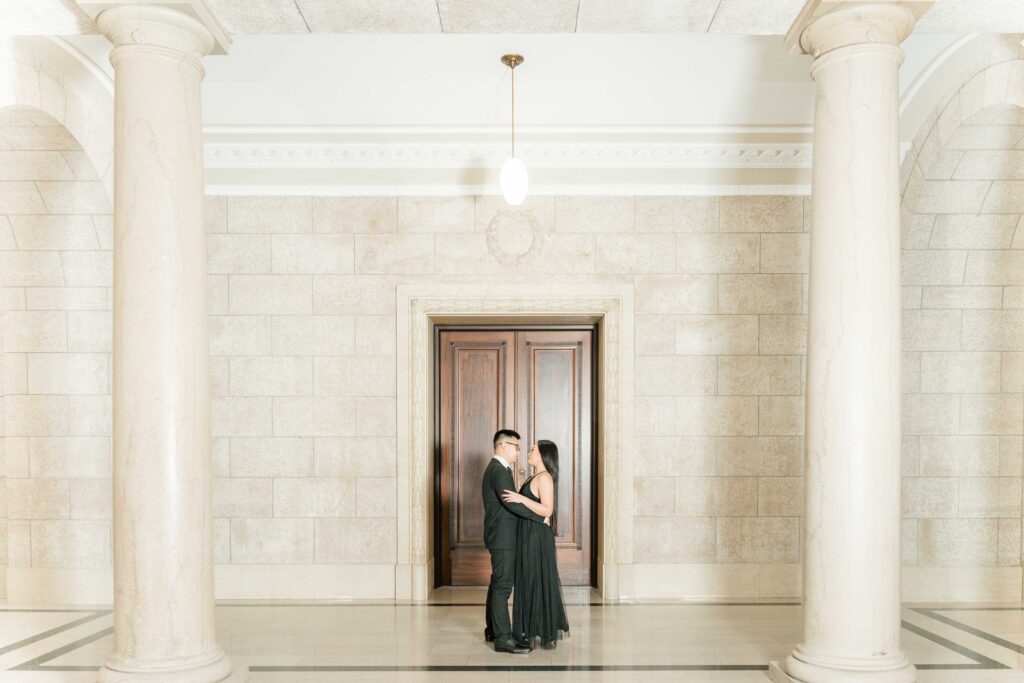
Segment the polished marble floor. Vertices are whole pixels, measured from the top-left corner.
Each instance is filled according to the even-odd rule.
[[[593,591],[565,591],[572,634],[553,651],[540,650],[520,656],[495,653],[482,639],[482,589],[444,589],[436,592],[427,604],[377,603],[225,603],[217,606],[219,641],[235,661],[249,665],[251,681],[441,681],[445,683],[505,681],[666,681],[765,682],[768,660],[783,658],[800,636],[800,607],[790,602],[605,604]],[[906,605],[903,614],[903,646],[909,658],[920,668],[919,681],[1024,681],[1024,605]],[[0,681],[90,681],[112,647],[112,620],[109,606],[63,608],[4,605],[0,607]]]

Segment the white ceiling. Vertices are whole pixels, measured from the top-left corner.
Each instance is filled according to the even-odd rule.
[[[804,192],[808,184],[814,95],[809,56],[791,54],[780,36],[635,34],[318,35],[237,36],[228,55],[204,59],[203,112],[208,191],[226,193],[472,194],[493,191],[496,170],[509,152],[509,72],[498,57],[511,50],[523,53],[527,60],[517,71],[517,148],[529,167],[534,188],[547,194]],[[905,93],[959,37],[947,34],[914,34],[904,44],[906,59],[901,70],[901,93]],[[109,43],[99,35],[82,35],[65,39],[110,80]]]
[[[708,33],[784,35],[805,1],[802,0],[288,0],[207,0],[208,4],[231,34],[351,33]],[[937,0],[916,27],[920,33],[1024,32],[1024,0]],[[93,24],[72,0],[0,0],[0,33],[11,35],[63,35],[94,32]]]
[[[791,54],[780,36],[694,35],[681,39],[673,35],[606,34],[345,35],[237,36],[228,55],[204,59],[203,116],[205,126],[318,127],[332,126],[434,129],[507,127],[509,123],[509,69],[498,60],[503,53],[518,52],[527,58],[517,70],[517,126],[525,134],[534,129],[657,129],[685,127],[806,127],[812,124],[814,86],[809,76],[810,56]],[[949,34],[913,34],[903,44],[905,60],[900,70],[901,94],[959,37]],[[82,35],[64,39],[86,55],[92,65],[112,79],[108,41],[99,35]]]
[[[224,192],[411,193],[474,193],[490,191],[509,144],[509,71],[497,58],[506,52],[524,53],[527,62],[516,70],[518,154],[530,165],[532,182],[549,193],[696,193],[807,191],[814,93],[809,56],[790,54],[782,38],[805,0],[204,0],[234,38],[227,55],[204,58],[203,115],[208,187]],[[1024,0],[938,0],[903,45],[906,59],[900,71],[902,105],[901,144],[906,147],[945,85],[932,75],[964,41],[1006,39],[991,34],[1024,31]],[[0,34],[66,36],[50,40],[32,37],[10,38],[59,46],[113,90],[108,45],[73,0],[0,0]]]

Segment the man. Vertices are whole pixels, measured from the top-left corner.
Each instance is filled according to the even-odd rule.
[[[484,525],[484,542],[490,554],[492,571],[487,595],[485,640],[494,642],[495,651],[526,655],[531,650],[528,644],[517,642],[513,636],[508,608],[508,601],[513,589],[518,521],[518,517],[544,521],[522,504],[504,502],[501,495],[504,490],[515,490],[512,469],[515,465],[520,447],[520,435],[512,430],[502,429],[495,433],[493,440],[494,454],[485,471],[482,484],[482,491],[485,514]]]

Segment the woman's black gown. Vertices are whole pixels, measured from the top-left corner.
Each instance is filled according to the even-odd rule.
[[[530,640],[538,636],[544,646],[551,646],[560,638],[568,634],[569,628],[565,612],[558,570],[554,536],[551,527],[544,523],[520,518],[518,524],[517,552],[514,584],[513,631],[517,636]],[[536,502],[541,502],[529,488],[532,477],[521,486],[519,493]]]

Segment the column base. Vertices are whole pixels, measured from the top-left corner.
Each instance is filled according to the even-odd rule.
[[[137,669],[129,671],[111,668],[109,663],[99,670],[98,683],[245,683],[248,679],[248,666],[233,667],[230,659],[226,656],[207,665],[179,670],[170,670],[166,667],[150,670]]]
[[[788,675],[778,661],[770,661],[769,663],[767,675],[772,683],[801,683]]]
[[[910,663],[895,668],[854,670],[826,667],[805,662],[790,655],[785,662],[770,661],[767,674],[772,683],[914,683],[917,679],[917,669]],[[791,674],[791,670],[798,674],[799,678]]]
[[[247,665],[243,665],[232,669],[231,673],[220,683],[247,683],[249,671]]]

